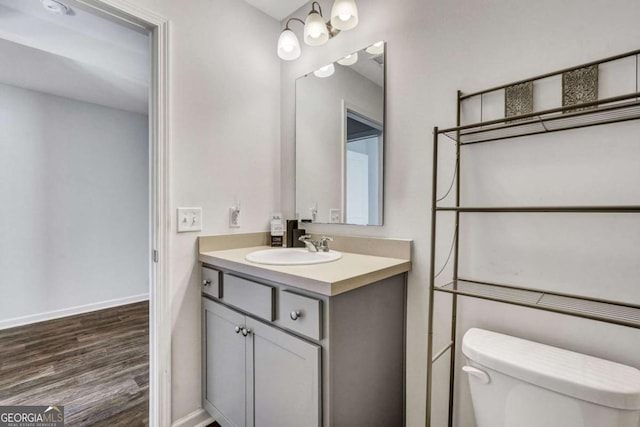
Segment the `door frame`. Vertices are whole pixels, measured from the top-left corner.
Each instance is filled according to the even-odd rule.
[[[73,0],[67,2],[91,9],[101,15],[107,15],[116,20],[135,27],[149,31],[151,42],[151,80],[149,100],[149,160],[150,172],[149,181],[150,225],[149,318],[149,426],[171,426],[171,297],[169,285],[170,272],[171,234],[169,156],[170,152],[169,65],[170,58],[169,41],[169,20],[153,12],[124,0]]]

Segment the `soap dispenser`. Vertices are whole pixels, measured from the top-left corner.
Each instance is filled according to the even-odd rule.
[[[271,232],[271,243],[270,241],[272,247],[283,247],[283,242],[284,228],[282,220],[282,213],[273,213],[271,216],[270,226]]]

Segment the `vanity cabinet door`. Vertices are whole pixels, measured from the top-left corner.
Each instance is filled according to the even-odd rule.
[[[248,340],[241,333],[237,333],[235,327],[244,327],[245,317],[217,303],[203,298],[203,366],[204,370],[203,387],[203,404],[212,416],[223,426],[247,427],[246,398],[245,388],[247,379],[246,370],[246,344]]]
[[[253,365],[251,371],[253,386],[253,405],[249,405],[250,412],[253,408],[254,414],[249,413],[249,419],[254,419],[254,427],[319,427],[321,416],[321,348],[313,344],[259,321],[248,319],[247,325],[251,330],[251,339],[247,341],[249,354],[253,356],[248,361]]]

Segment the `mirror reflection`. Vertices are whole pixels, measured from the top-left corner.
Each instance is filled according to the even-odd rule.
[[[307,219],[320,223],[337,223],[367,225],[382,225],[383,219],[384,117],[384,48],[384,42],[379,42],[362,50],[355,52],[296,80],[296,213],[300,219]]]

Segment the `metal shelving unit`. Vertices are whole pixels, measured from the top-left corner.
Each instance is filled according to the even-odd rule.
[[[431,405],[433,364],[449,351],[449,401],[448,426],[453,427],[453,399],[455,379],[457,300],[458,296],[477,298],[564,314],[634,328],[640,329],[640,306],[619,301],[608,300],[500,283],[493,283],[458,277],[460,216],[470,214],[511,213],[536,213],[609,214],[624,215],[640,213],[640,205],[566,206],[462,206],[460,197],[461,150],[464,146],[540,134],[608,124],[640,119],[640,93],[638,89],[639,50],[604,59],[465,95],[458,91],[457,126],[445,129],[433,128],[433,160],[432,205],[429,302],[427,394],[427,413],[426,426],[431,427],[432,409]],[[462,103],[471,98],[502,90],[512,86],[562,75],[569,72],[635,56],[636,92],[584,103],[466,125],[460,125]],[[441,136],[455,141],[456,152],[455,187],[455,206],[439,206],[436,192],[438,173],[438,147]],[[436,269],[435,260],[437,221],[438,215],[446,212],[454,215],[454,230],[451,250],[453,266],[452,280],[443,285],[436,285]],[[440,349],[433,349],[434,315],[434,298],[436,293],[445,293],[451,295],[451,336],[448,344]]]

